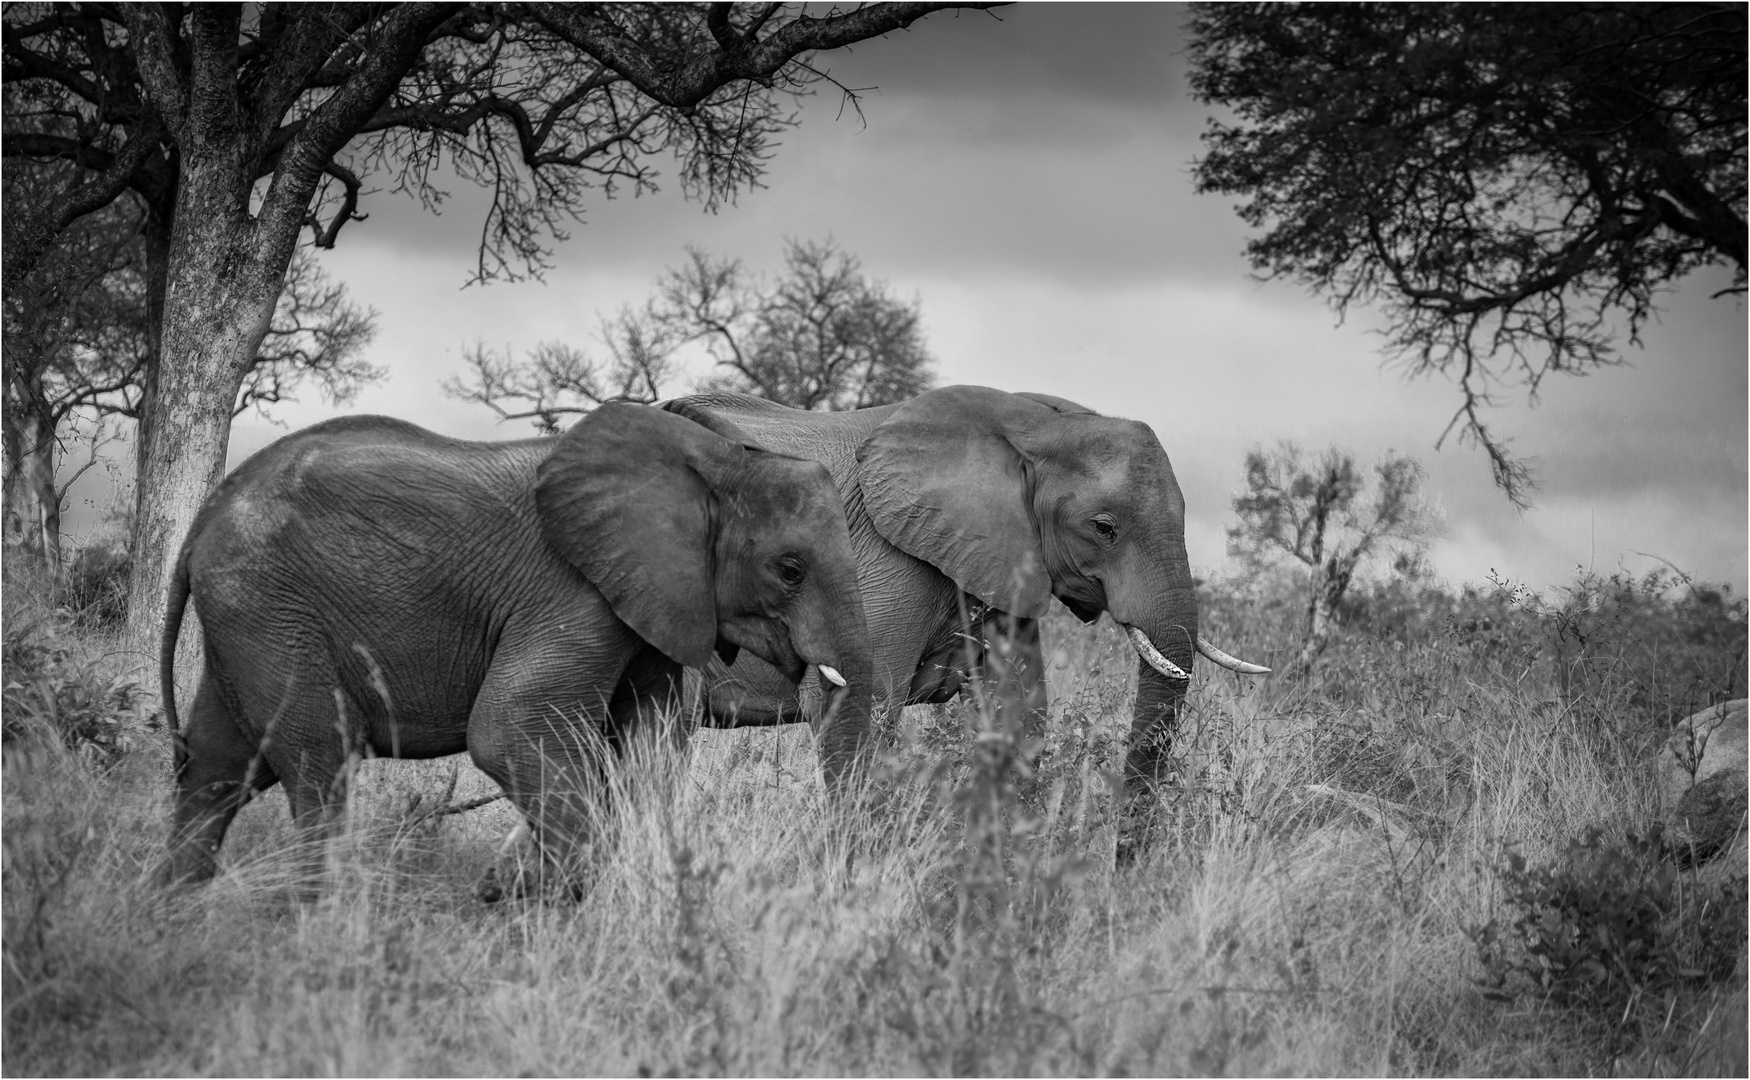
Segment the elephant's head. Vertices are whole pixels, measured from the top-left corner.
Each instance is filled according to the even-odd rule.
[[[1085,622],[1106,611],[1127,630],[1140,660],[1138,704],[1132,734],[1131,772],[1152,771],[1167,727],[1188,686],[1193,654],[1199,651],[1227,667],[1240,663],[1199,639],[1195,591],[1184,540],[1185,503],[1166,454],[1151,429],[1143,423],[1102,416],[1064,399],[956,385],[927,392],[899,407],[858,449],[863,497],[874,527],[893,545],[939,568],[968,592],[999,609],[1025,617],[1040,617],[1053,594]]]
[[[561,437],[539,469],[535,499],[547,539],[600,590],[617,616],[659,651],[683,665],[702,668],[714,650],[728,662],[744,647],[796,682],[814,665],[831,688],[832,729],[822,732],[821,755],[831,776],[848,767],[867,732],[873,671],[855,565],[840,497],[824,465],[747,448],[682,417],[647,406],[612,402],[593,411]]]

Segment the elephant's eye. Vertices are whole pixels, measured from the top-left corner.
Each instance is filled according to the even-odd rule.
[[[1110,541],[1116,537],[1116,525],[1110,520],[1104,517],[1093,519],[1092,524],[1094,529],[1102,539]]]
[[[794,556],[784,556],[777,561],[776,570],[779,577],[787,585],[793,587],[801,584],[806,575],[806,569],[802,561]]]

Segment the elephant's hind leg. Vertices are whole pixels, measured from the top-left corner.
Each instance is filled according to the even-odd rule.
[[[297,719],[267,751],[282,779],[299,844],[303,869],[300,890],[306,899],[315,899],[328,868],[329,843],[345,822],[353,776],[369,746],[361,720],[364,714],[356,698],[336,687],[305,684],[288,695],[287,720]]]
[[[270,787],[280,779],[261,752],[257,742],[243,733],[210,677],[202,677],[187,725],[181,735],[188,753],[175,779],[176,791],[168,859],[164,875],[167,882],[200,882],[211,878],[216,870],[216,856],[236,811],[254,794]]]

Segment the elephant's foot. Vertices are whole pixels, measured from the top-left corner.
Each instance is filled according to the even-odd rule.
[[[587,891],[584,885],[573,877],[566,877],[537,868],[499,865],[490,866],[476,884],[475,895],[482,903],[493,904],[507,898],[520,901],[532,899],[551,899],[575,902],[583,899]]]
[[[546,899],[580,901],[588,891],[576,874],[563,873],[542,855],[526,824],[518,824],[501,842],[496,860],[483,874],[475,886],[475,896],[483,903],[496,903],[507,898],[515,900]]]
[[[207,882],[215,876],[217,869],[216,857],[209,851],[200,850],[186,846],[171,852],[159,869],[157,876],[157,882],[160,888],[173,889],[198,886]]]
[[[475,887],[475,895],[481,902],[490,904],[499,902],[508,896],[515,899],[525,899],[528,891],[527,876],[520,867],[495,864],[487,868]]]

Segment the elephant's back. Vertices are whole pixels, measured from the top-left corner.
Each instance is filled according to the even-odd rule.
[[[839,490],[848,496],[855,488],[857,447],[899,406],[889,405],[843,412],[818,412],[798,409],[746,395],[717,392],[679,398],[663,403],[662,408],[693,420],[723,436],[765,451],[818,462],[828,467]]]
[[[221,484],[198,518],[190,540],[190,574],[198,589],[202,580],[246,577],[258,591],[282,577],[285,589],[322,583],[330,587],[403,592],[428,580],[432,568],[474,565],[486,561],[474,549],[495,548],[506,565],[553,557],[540,541],[532,495],[533,474],[546,450],[540,440],[488,443],[451,439],[388,417],[346,417],[294,433],[256,454]],[[481,588],[504,589],[504,581],[481,581]],[[451,585],[470,591],[452,575]]]
[[[585,581],[540,536],[532,495],[533,474],[545,451],[543,443],[473,443],[439,436],[404,422],[377,418],[350,418],[297,432],[252,457],[217,489],[191,534],[187,554],[191,591],[223,680],[237,687],[252,685],[260,669],[328,681],[343,691],[373,733],[382,724],[417,721],[423,726],[400,735],[399,752],[415,756],[454,752],[499,641],[533,596],[591,611],[600,603]]]

